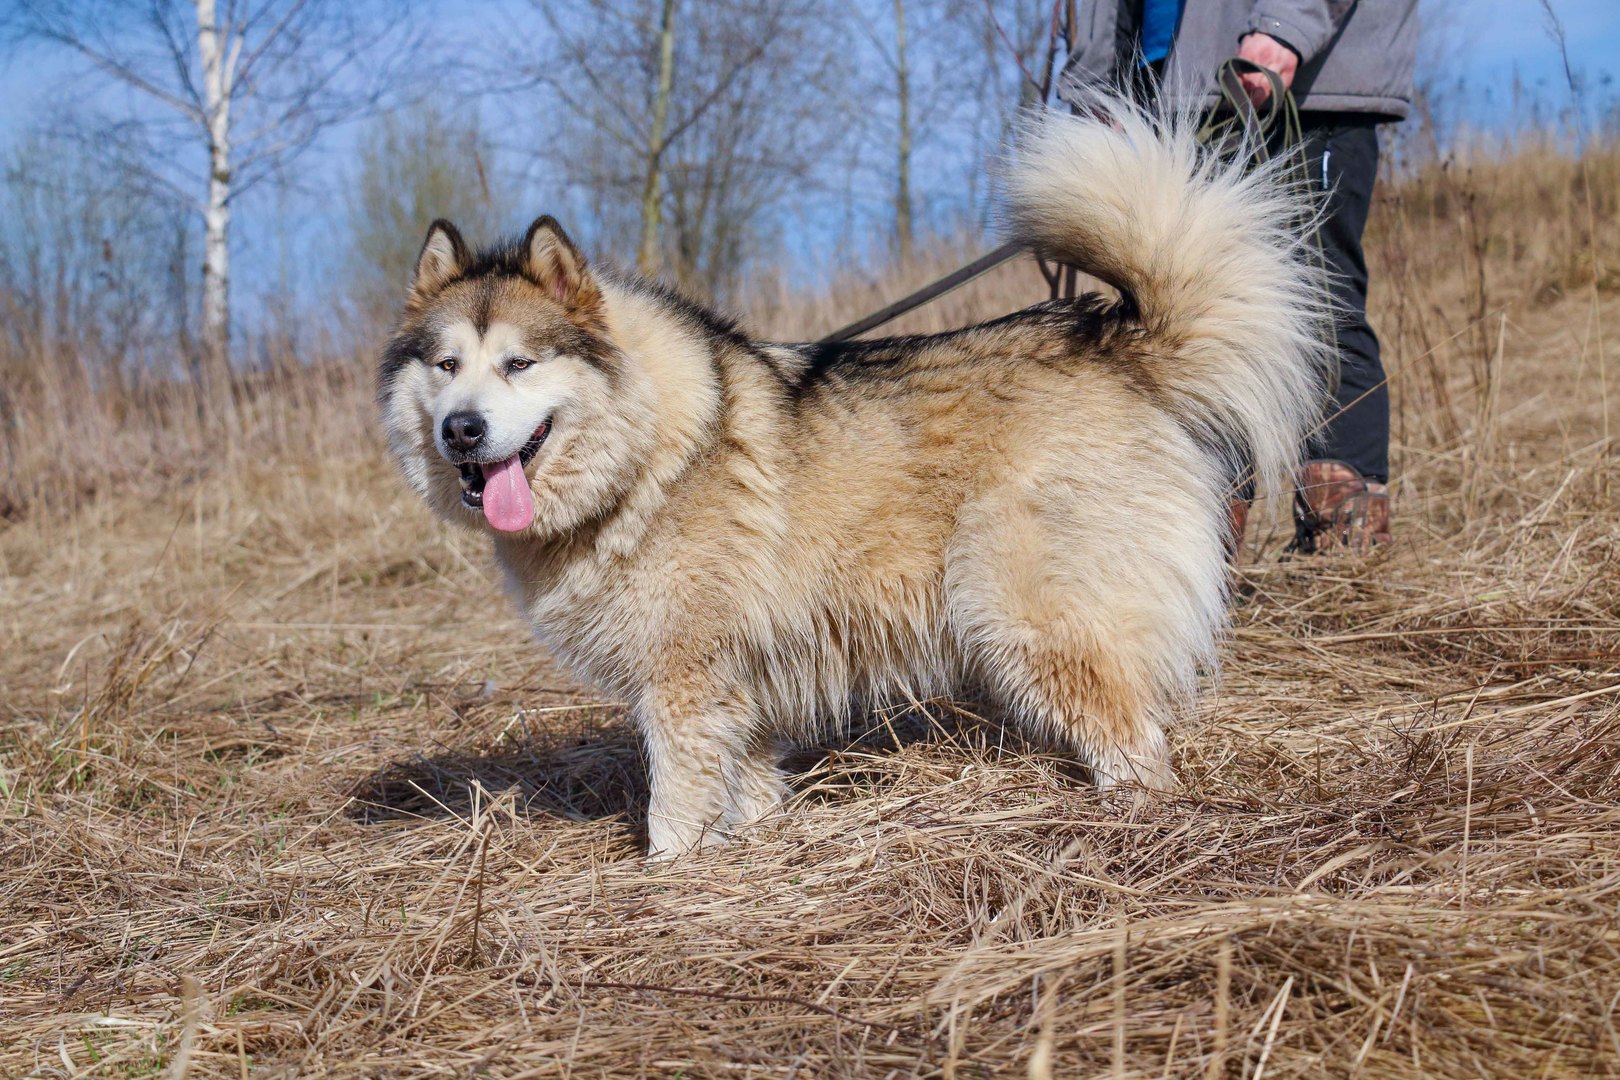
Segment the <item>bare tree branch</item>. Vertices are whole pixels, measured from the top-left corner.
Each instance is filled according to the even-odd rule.
[[[157,188],[181,194],[204,218],[203,321],[205,346],[216,377],[227,365],[230,339],[229,286],[231,208],[243,195],[315,144],[326,129],[381,107],[408,50],[388,47],[414,44],[403,10],[410,0],[377,3],[367,0],[102,0],[93,6],[71,0],[19,0],[19,12],[4,21],[15,44],[36,44],[61,50],[104,79],[129,88],[185,122],[205,154],[206,168],[199,173],[184,164],[191,155],[162,152],[160,138],[126,138],[126,145],[150,144],[138,161],[124,166]],[[135,109],[121,124],[155,133],[171,127],[157,111]],[[362,63],[376,54],[384,61],[369,74]]]

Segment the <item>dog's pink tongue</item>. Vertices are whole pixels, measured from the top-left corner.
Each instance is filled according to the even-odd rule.
[[[514,455],[503,461],[482,466],[485,478],[482,501],[483,512],[492,528],[506,532],[515,532],[528,528],[534,519],[535,507],[532,493],[519,456]]]

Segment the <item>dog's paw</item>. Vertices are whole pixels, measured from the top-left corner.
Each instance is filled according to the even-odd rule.
[[[1107,806],[1126,817],[1136,819],[1179,792],[1181,785],[1167,757],[1159,754],[1133,755],[1120,753],[1093,766],[1094,778]]]

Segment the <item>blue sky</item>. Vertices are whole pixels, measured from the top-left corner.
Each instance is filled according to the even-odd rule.
[[[1526,82],[1556,90],[1563,84],[1562,65],[1547,29],[1542,5],[1536,0],[1422,0],[1421,5],[1426,20],[1438,20],[1450,26],[1447,36],[1455,41],[1454,57],[1470,86],[1506,85],[1516,64]],[[1553,0],[1553,7],[1564,24],[1573,66],[1594,78],[1606,70],[1620,80],[1620,0]],[[0,139],[9,142],[39,114],[41,106],[59,92],[64,65],[46,56],[31,54],[0,65]],[[479,27],[466,12],[489,7],[483,4],[455,5],[465,13],[453,19],[462,33],[476,36]]]
[[[1481,79],[1508,74],[1515,63],[1536,77],[1562,78],[1561,64],[1547,26],[1542,4],[1528,0],[1455,0],[1451,2],[1426,1],[1421,6],[1426,17],[1451,21],[1464,51],[1460,55],[1470,75]],[[1554,0],[1553,8],[1565,27],[1573,66],[1595,71],[1605,67],[1620,69],[1620,0]]]
[[[1498,105],[1506,99],[1516,68],[1526,86],[1556,99],[1568,99],[1563,66],[1542,5],[1534,0],[1423,0],[1421,7],[1425,19],[1442,21],[1445,55],[1482,104],[1472,119],[1486,128],[1501,118]],[[1620,0],[1553,0],[1553,9],[1564,26],[1571,67],[1590,84],[1589,97],[1595,95],[1604,76],[1620,81]]]
[[[1515,72],[1534,97],[1561,104],[1569,100],[1562,64],[1541,4],[1533,0],[1422,0],[1422,14],[1451,80],[1461,79],[1468,92],[1453,96],[1476,126],[1492,128],[1513,122],[1506,109]],[[329,254],[331,230],[343,208],[341,193],[347,170],[345,149],[353,144],[353,131],[337,130],[297,165],[303,190],[279,204],[267,188],[240,207],[237,217],[242,226],[234,239],[239,295],[251,307],[276,281],[275,265],[286,266],[290,248],[297,264],[314,261],[296,257],[309,252]],[[1567,35],[1571,66],[1586,80],[1588,98],[1615,101],[1620,77],[1620,0],[1552,0]],[[36,50],[13,57],[0,68],[0,154],[41,120],[47,109],[78,88],[67,84],[72,67],[60,56]],[[480,34],[489,38],[490,49],[522,19],[536,18],[527,9],[516,13],[507,0],[479,0],[423,10],[426,17],[453,10],[455,15],[438,16],[443,35],[466,41],[473,55],[480,53]],[[300,223],[293,243],[274,224],[279,220]],[[307,293],[322,286],[309,276],[298,284]],[[797,246],[808,246],[814,238],[799,237]],[[514,219],[534,210],[524,206]]]

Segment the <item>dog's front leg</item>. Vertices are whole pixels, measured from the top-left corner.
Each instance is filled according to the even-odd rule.
[[[637,711],[647,748],[651,794],[648,817],[649,855],[654,858],[666,858],[725,841],[732,831],[769,813],[780,805],[786,788],[779,770],[780,750],[776,741],[761,731],[759,717],[745,693],[735,690],[699,693],[688,689],[650,694]]]

